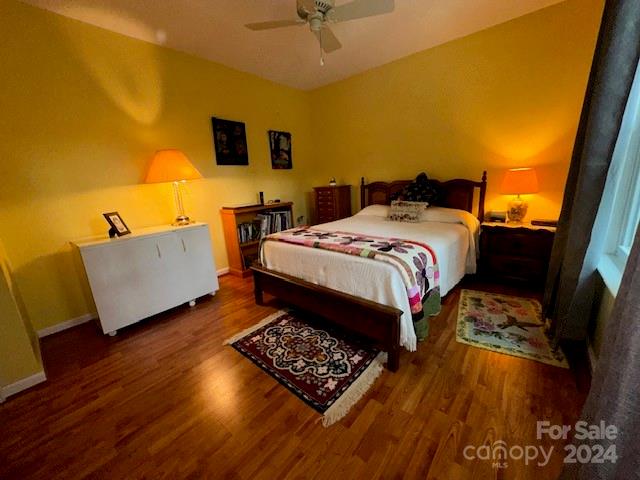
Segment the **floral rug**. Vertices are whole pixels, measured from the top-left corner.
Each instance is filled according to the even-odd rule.
[[[548,341],[545,324],[542,319],[541,306],[537,300],[470,290],[462,290],[460,296],[456,335],[457,342],[463,343],[497,352],[534,360],[559,367],[569,368],[561,349],[553,350]]]
[[[330,330],[306,322],[295,312],[279,311],[225,342],[244,355],[309,405],[323,415],[323,426],[329,426],[345,416],[353,405],[363,396],[383,370],[386,354]]]

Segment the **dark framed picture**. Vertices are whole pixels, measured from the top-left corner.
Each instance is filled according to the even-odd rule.
[[[291,134],[287,132],[268,130],[270,146],[272,169],[292,169],[292,149]]]
[[[103,215],[109,224],[111,228],[109,232],[109,237],[117,236],[121,236],[126,235],[131,233],[130,231],[121,217],[118,212],[111,212],[107,213],[103,213]]]
[[[248,153],[245,124],[242,122],[233,121],[212,117],[212,123],[214,142],[215,155],[217,165],[248,165]]]

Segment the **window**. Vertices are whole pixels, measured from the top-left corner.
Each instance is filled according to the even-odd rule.
[[[616,144],[599,214],[605,215],[608,219],[603,254],[598,268],[609,289],[616,293],[618,289],[625,266],[628,259],[640,218],[640,65],[639,65],[626,107],[619,135]]]

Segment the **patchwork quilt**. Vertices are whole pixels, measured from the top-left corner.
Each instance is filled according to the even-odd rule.
[[[398,271],[405,287],[411,309],[414,328],[418,340],[423,340],[428,334],[429,325],[427,317],[438,314],[440,310],[439,272],[436,256],[432,248],[425,244],[416,241],[374,236],[347,232],[318,230],[313,228],[296,228],[291,230],[275,233],[264,238],[263,243],[267,241],[277,241],[312,248],[322,249],[349,255],[362,257],[390,264]],[[261,261],[265,262],[261,252]]]

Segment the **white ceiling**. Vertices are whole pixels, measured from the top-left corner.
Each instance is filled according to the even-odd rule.
[[[396,10],[390,14],[335,24],[332,29],[343,45],[342,49],[327,55],[324,68],[319,65],[319,48],[316,39],[306,26],[256,32],[245,29],[244,23],[296,18],[295,0],[23,0],[30,4],[126,35],[170,47],[287,85],[306,90],[322,86],[411,54],[481,30],[565,0],[396,0]],[[337,6],[349,0],[337,0]]]

